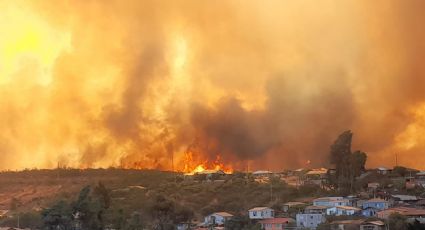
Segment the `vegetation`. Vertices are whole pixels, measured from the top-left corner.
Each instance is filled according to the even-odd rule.
[[[331,185],[342,193],[352,193],[355,189],[355,178],[361,174],[365,169],[365,165],[367,158],[366,152],[359,151],[351,152],[351,148],[352,138],[353,135],[351,131],[346,131],[340,135],[331,147],[330,156],[330,163],[335,165],[336,169],[336,175],[329,177],[333,180],[329,181]]]

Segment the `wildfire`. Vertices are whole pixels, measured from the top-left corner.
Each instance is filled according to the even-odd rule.
[[[225,173],[233,173],[233,168],[232,166],[227,164],[225,165],[222,161],[220,155],[217,155],[215,160],[211,161],[205,160],[200,163],[195,159],[193,153],[189,152],[186,152],[184,156],[184,167],[183,172],[189,175],[193,175],[193,174],[202,172],[210,170],[218,171],[220,170],[224,172]]]

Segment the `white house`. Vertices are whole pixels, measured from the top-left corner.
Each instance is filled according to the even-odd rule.
[[[300,213],[296,215],[296,219],[297,227],[304,228],[309,228],[309,229],[313,228],[317,228],[318,225],[325,222],[326,221],[325,216],[324,214],[316,213]]]
[[[316,206],[337,207],[335,206],[348,206],[350,205],[350,201],[349,200],[342,197],[321,197],[323,198],[318,198],[314,200],[313,201],[313,205]]]
[[[326,212],[327,215],[333,215],[337,216],[346,215],[353,215],[358,213],[362,210],[360,209],[355,207],[347,206],[337,206],[335,207],[329,207]]]
[[[274,210],[270,208],[266,207],[256,207],[249,210],[248,209],[249,214],[249,218],[252,219],[263,219],[274,218]]]
[[[204,220],[204,224],[209,225],[224,225],[225,222],[229,220],[233,217],[233,215],[226,212],[218,212],[211,214],[205,217]]]
[[[305,213],[316,214],[326,214],[326,211],[328,207],[324,206],[307,206],[304,211]]]

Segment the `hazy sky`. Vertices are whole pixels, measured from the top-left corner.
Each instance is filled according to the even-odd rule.
[[[242,169],[249,162],[251,168],[281,169],[287,167],[307,167],[306,162],[311,161],[310,167],[325,166],[328,161],[329,146],[341,132],[349,129],[354,132],[354,148],[368,152],[369,166],[394,165],[396,152],[401,165],[424,168],[425,155],[425,33],[423,29],[425,2],[421,0],[324,0],[210,1],[188,0],[181,1],[99,0],[47,1],[0,0],[0,143],[1,169],[11,169],[55,167],[59,164],[75,167],[100,167],[117,166],[171,169],[171,155],[175,157],[175,169],[182,169],[185,153],[191,152],[194,164],[216,160],[217,156],[225,163]]]

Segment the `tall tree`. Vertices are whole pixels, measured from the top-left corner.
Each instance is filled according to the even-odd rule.
[[[42,214],[43,222],[46,229],[51,230],[70,230],[72,227],[71,210],[68,204],[64,201],[59,201],[50,208],[42,210]]]
[[[344,131],[336,140],[331,147],[330,154],[330,163],[335,165],[336,171],[335,180],[331,183],[341,191],[348,191],[353,192],[356,177],[359,176],[364,169],[367,158],[366,153],[359,151],[352,153],[351,150],[351,146],[353,134],[351,131]]]

